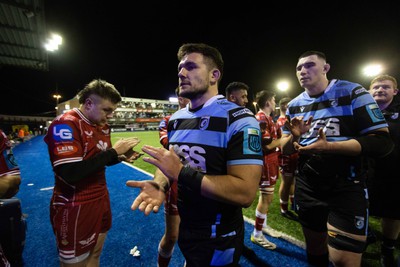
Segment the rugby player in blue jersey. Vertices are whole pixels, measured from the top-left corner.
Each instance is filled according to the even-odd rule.
[[[295,198],[297,210],[305,238],[308,261],[312,266],[328,266],[329,260],[336,266],[360,266],[362,254],[366,243],[368,220],[368,196],[366,186],[366,168],[364,164],[366,156],[379,157],[386,155],[392,150],[393,145],[388,132],[388,126],[376,102],[366,89],[359,84],[347,81],[334,79],[328,81],[327,74],[330,69],[324,53],[316,51],[309,51],[304,53],[299,57],[296,68],[296,72],[299,83],[306,90],[290,102],[286,113],[288,118],[284,134],[291,137],[291,141],[285,144],[284,149],[296,149],[299,153],[298,172],[295,185]]]
[[[218,94],[218,85],[223,75],[223,58],[216,48],[200,43],[188,43],[181,46],[178,52],[178,72],[180,95],[191,100],[190,105],[174,113],[168,123],[169,150],[157,147],[145,146],[141,149],[150,156],[144,157],[145,161],[158,167],[152,181],[128,181],[126,185],[142,189],[132,204],[132,210],[138,209],[147,215],[158,211],[165,197],[164,193],[173,181],[178,182],[178,209],[181,220],[179,231],[178,244],[185,258],[187,267],[200,266],[237,266],[243,249],[244,233],[243,207],[249,207],[256,196],[263,163],[262,156],[260,127],[252,112],[247,108],[238,106]]]

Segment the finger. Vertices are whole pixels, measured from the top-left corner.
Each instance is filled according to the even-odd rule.
[[[157,205],[155,205],[153,209],[154,214],[155,213],[158,213],[159,209],[159,206]]]
[[[142,148],[142,150],[148,151],[159,152],[165,150],[165,148],[161,147],[156,147],[148,145],[144,145]]]
[[[318,132],[319,138],[324,138],[325,136],[324,130],[322,126],[321,128],[318,129]]]
[[[151,203],[147,205],[144,212],[146,214],[144,215],[148,215],[153,211],[153,207],[154,207]]]
[[[132,211],[133,210],[136,210],[142,202],[142,199],[139,195],[134,201],[131,206]]]
[[[293,141],[293,145],[296,150],[298,150],[302,147],[298,144],[300,143],[294,142]]]
[[[142,183],[141,181],[129,180],[127,182],[126,180],[126,185],[130,187],[140,188],[142,187]]]

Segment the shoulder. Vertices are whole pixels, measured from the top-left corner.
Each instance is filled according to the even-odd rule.
[[[241,108],[243,109],[243,107],[241,107],[234,103],[230,101],[225,98],[220,98],[212,103],[212,105],[213,105],[227,111],[234,109]]]
[[[356,89],[360,92],[365,92],[367,91],[362,85],[358,83],[352,82],[345,80],[336,80],[336,81],[334,84],[335,88],[338,89],[342,89],[351,91],[355,89]]]

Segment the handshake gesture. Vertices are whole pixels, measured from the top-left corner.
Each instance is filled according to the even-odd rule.
[[[122,138],[116,142],[113,146],[113,147],[116,151],[118,155],[118,159],[121,161],[125,161],[131,163],[132,163],[144,154],[145,153],[134,151],[133,148],[141,141],[136,137],[131,137],[127,138]]]

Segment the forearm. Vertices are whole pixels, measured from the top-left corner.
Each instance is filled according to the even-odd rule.
[[[257,165],[240,165],[233,167],[228,167],[228,175],[214,175],[202,174],[188,167],[183,168],[178,178],[178,184],[184,187],[188,187],[195,195],[197,193],[203,196],[212,199],[239,206],[246,207],[250,206],[255,198],[262,170],[261,166]]]
[[[61,177],[65,180],[70,183],[74,183],[80,180],[85,178],[91,174],[108,165],[119,162],[117,152],[113,149],[109,149],[101,152],[95,156],[89,159],[78,162],[65,164],[55,167],[55,172]]]
[[[291,133],[290,135],[286,135],[282,136],[281,141],[281,146],[282,154],[287,155],[293,154],[293,153],[297,152],[293,144],[293,142],[298,142],[299,138],[295,138]]]
[[[165,193],[170,187],[170,182],[168,178],[162,173],[160,169],[157,169],[154,175],[154,177],[153,179],[163,190]]]
[[[394,146],[394,145],[387,130],[382,129],[373,133],[348,140],[344,141],[334,142],[328,142],[328,153],[348,155],[352,156],[356,156],[362,154],[366,156],[375,157],[383,157],[391,152]]]
[[[322,151],[322,153],[337,154],[345,155],[350,156],[356,156],[361,154],[361,146],[359,142],[354,139],[350,139],[345,141],[332,142],[328,142],[328,145],[325,151]]]
[[[272,142],[265,146],[266,150],[269,151],[275,150],[276,148],[280,146],[281,142],[280,139],[274,139],[276,140],[272,140]]]

